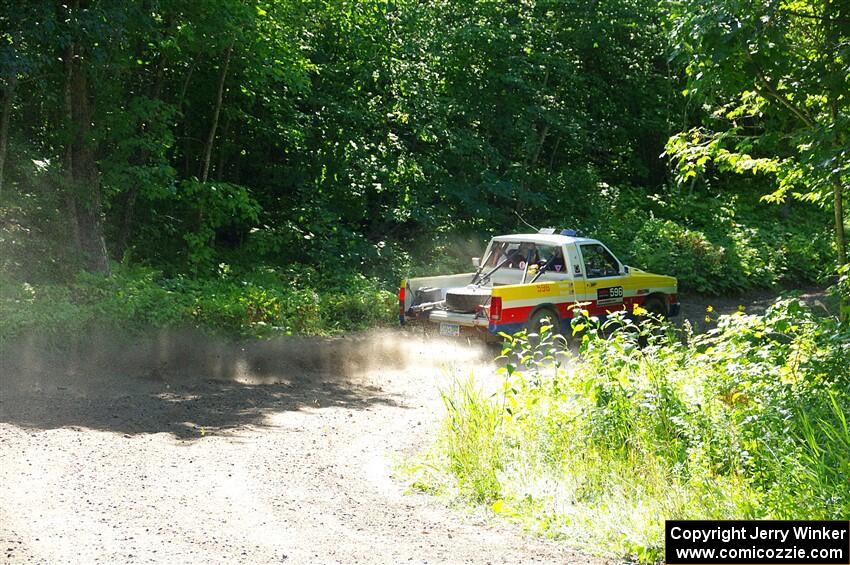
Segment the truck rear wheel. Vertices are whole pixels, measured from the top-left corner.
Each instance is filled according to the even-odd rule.
[[[526,325],[526,329],[529,334],[533,333],[539,335],[542,326],[547,325],[552,326],[549,331],[550,335],[554,335],[561,334],[560,319],[556,313],[548,308],[541,308],[530,315]]]

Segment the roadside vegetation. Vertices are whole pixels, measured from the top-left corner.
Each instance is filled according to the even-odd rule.
[[[178,276],[168,278],[151,269],[118,267],[109,278],[98,274],[79,273],[70,283],[36,285],[0,282],[0,345],[20,335],[38,334],[43,337],[77,335],[112,328],[125,332],[140,331],[157,328],[199,328],[216,334],[242,338],[262,338],[285,335],[327,335],[385,325],[397,317],[397,300],[394,294],[381,289],[374,281],[358,275],[329,278],[300,267],[293,272],[268,271],[247,273],[224,272],[217,278],[194,279]]]
[[[443,392],[447,415],[434,449],[410,467],[413,487],[487,507],[492,513],[589,551],[648,562],[663,561],[664,519],[843,519],[850,511],[850,425],[850,330],[832,318],[817,315],[796,299],[776,301],[762,316],[741,312],[720,317],[715,328],[702,335],[650,323],[639,326],[624,318],[616,317],[603,324],[579,315],[572,327],[581,334],[580,356],[573,357],[552,335],[507,337],[503,365],[494,377],[499,389],[486,393],[470,378]]]

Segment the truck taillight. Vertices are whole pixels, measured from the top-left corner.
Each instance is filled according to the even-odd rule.
[[[489,319],[492,321],[498,321],[501,319],[502,309],[502,301],[501,297],[495,296],[491,298],[489,312]]]
[[[406,287],[401,285],[398,292],[399,308],[399,319],[401,324],[404,324],[405,318],[405,307]]]

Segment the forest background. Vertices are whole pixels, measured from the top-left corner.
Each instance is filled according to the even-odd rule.
[[[125,327],[192,325],[239,335],[329,334],[393,321],[396,282],[405,275],[466,269],[491,234],[529,230],[525,224],[576,229],[606,242],[628,264],[679,277],[681,290],[715,295],[764,288],[834,285],[846,271],[844,198],[850,175],[850,7],[834,1],[715,2],[630,0],[488,1],[148,0],[126,3],[86,0],[15,2],[0,1],[0,274],[0,340],[34,329],[57,332],[111,323]]]

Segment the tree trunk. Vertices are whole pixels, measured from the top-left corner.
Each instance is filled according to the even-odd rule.
[[[120,261],[124,259],[124,255],[129,241],[132,234],[132,228],[136,201],[138,197],[139,189],[138,185],[135,184],[130,187],[125,196],[120,230],[114,252],[116,259]]]
[[[530,168],[535,167],[541,153],[543,147],[545,143],[549,130],[549,125],[547,122],[544,126],[542,131],[539,136],[539,138],[534,154],[530,163]]]
[[[785,220],[789,219],[791,214],[791,197],[786,197],[782,203],[780,207],[779,213],[781,218]]]
[[[833,194],[834,198],[836,241],[838,256],[838,261],[841,266],[847,264],[846,243],[846,239],[844,227],[843,196],[843,187],[840,182],[836,182],[833,186]]]
[[[72,161],[69,142],[65,150],[65,178],[66,184],[63,188],[63,199],[66,206],[67,218],[72,234],[72,241],[78,251],[82,246],[78,219],[76,198],[72,183]],[[72,111],[71,88],[72,62],[75,55],[75,46],[71,45],[65,49],[64,56],[66,79],[64,96],[65,126],[66,130],[72,130]]]
[[[833,180],[833,199],[835,218],[835,231],[838,266],[841,268],[848,263],[846,248],[846,238],[844,226],[844,215],[843,198],[844,188],[841,177],[839,176]],[[839,312],[839,318],[842,322],[847,321],[848,315],[848,306],[846,297],[840,295]],[[831,103],[832,124],[834,128],[838,122],[839,112],[838,96],[834,96]],[[834,141],[834,146],[838,149],[842,147],[846,142],[845,136],[839,136]]]
[[[122,260],[132,233],[135,206],[140,190],[139,182],[135,182],[128,190],[124,199],[123,213],[118,238],[113,252],[118,260]],[[159,100],[161,95],[164,82],[164,70],[167,59],[163,53],[159,59],[150,96],[150,100]],[[137,155],[130,159],[131,164],[145,166],[149,164],[151,150],[146,148],[138,151]],[[140,135],[144,134],[146,126],[143,122],[140,126]]]
[[[177,114],[182,123],[182,131],[183,159],[183,172],[185,178],[190,176],[190,148],[191,143],[189,137],[189,123],[184,111],[184,102],[187,90],[196,64],[193,62],[188,71],[182,85],[178,99],[177,110]],[[179,145],[175,144],[175,148]]]
[[[554,163],[559,147],[561,141],[561,137],[559,135],[556,139],[554,146],[550,155],[548,167],[550,173],[553,169]]]
[[[230,126],[230,120],[226,114],[221,129],[221,141],[219,149],[219,157],[215,172],[216,176],[216,180],[221,181],[223,180],[223,173],[226,167],[228,154],[226,150],[227,149],[226,142],[228,137]]]
[[[12,75],[8,80],[3,93],[3,102],[2,111],[0,111],[0,195],[2,195],[4,184],[4,173],[7,150],[8,134],[11,115],[11,110],[15,88],[17,77]]]
[[[99,179],[94,150],[90,142],[91,119],[85,61],[78,46],[72,43],[66,51],[66,90],[65,94],[67,126],[70,130],[70,137],[65,150],[66,201],[70,221],[75,232],[76,242],[85,262],[86,268],[92,272],[109,274],[109,265],[102,225],[102,209]],[[79,9],[80,5],[79,1],[73,3],[73,9]]]
[[[217,97],[209,133],[206,144],[201,175],[201,181],[206,182],[208,178],[212,151],[220,114],[223,98],[224,86],[231,56],[233,48],[233,42],[231,42],[226,51],[224,60],[218,82]]]
[[[836,181],[833,185],[834,211],[835,213],[835,231],[837,251],[837,256],[839,267],[847,265],[846,240],[844,225],[843,198],[843,187],[840,181]],[[839,308],[839,317],[842,322],[847,320],[848,316],[847,311],[847,299],[842,296]]]

